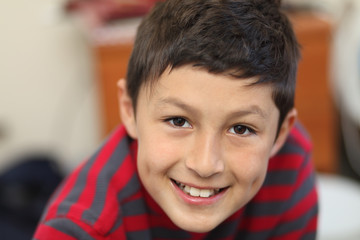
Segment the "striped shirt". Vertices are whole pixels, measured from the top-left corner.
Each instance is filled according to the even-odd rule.
[[[263,185],[251,201],[210,232],[201,234],[184,231],[176,226],[171,221],[145,190],[140,181],[137,174],[136,163],[137,142],[130,139],[123,126],[116,130],[99,150],[95,154],[76,169],[61,185],[53,195],[36,231],[33,239],[41,240],[48,239],[54,240],[95,239],[138,239],[142,240],[153,239],[205,239],[278,240],[315,239],[318,209],[313,166],[310,155],[311,144],[298,123],[292,130],[285,144],[278,154],[269,160],[268,172]]]

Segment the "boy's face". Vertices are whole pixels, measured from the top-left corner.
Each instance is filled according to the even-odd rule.
[[[185,230],[196,232],[206,232],[211,230],[246,204],[258,191],[262,184],[266,174],[269,157],[277,152],[286,137],[294,116],[286,118],[278,139],[276,136],[279,112],[272,99],[271,87],[266,85],[247,86],[256,79],[239,80],[222,75],[214,75],[200,69],[187,66],[164,72],[151,91],[148,86],[142,87],[139,94],[135,121],[131,105],[128,100],[122,101],[121,92],[126,99],[126,89],[120,89],[120,105],[122,112],[123,121],[131,136],[138,139],[138,157],[137,161],[139,175],[147,191],[176,225]]]

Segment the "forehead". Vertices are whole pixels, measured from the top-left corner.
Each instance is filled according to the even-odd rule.
[[[264,94],[265,92],[272,93],[273,86],[269,83],[258,83],[259,77],[241,78],[233,77],[230,71],[228,72],[216,74],[208,72],[206,69],[189,65],[184,66],[171,69],[169,66],[157,79],[146,81],[140,88],[141,95],[145,95],[149,98],[156,96],[161,91],[166,92],[170,92],[175,89],[195,88],[202,84],[202,87],[196,90],[201,91],[207,90],[203,87],[208,86],[215,82],[219,88],[215,92],[224,91],[228,94],[233,93],[227,97],[239,95],[237,90],[243,90],[255,93]]]
[[[254,84],[258,81],[258,77],[239,79],[226,74],[213,74],[203,69],[187,65],[182,67],[176,68],[172,70],[168,69],[155,81],[148,85],[144,85],[140,91],[139,98],[143,98],[147,103],[155,104],[157,108],[169,105],[175,105],[179,106],[184,104],[208,108],[218,109],[220,111],[228,109],[242,109],[246,108],[263,116],[267,115],[270,110],[277,109],[272,98],[272,88],[270,84]]]

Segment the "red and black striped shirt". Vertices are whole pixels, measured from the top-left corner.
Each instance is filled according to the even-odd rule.
[[[298,123],[292,130],[285,144],[278,154],[269,160],[268,172],[264,184],[254,198],[246,205],[210,232],[202,234],[187,232],[175,226],[162,210],[151,198],[143,187],[137,175],[136,160],[137,142],[130,139],[122,126],[116,130],[100,149],[95,154],[76,169],[62,184],[54,194],[35,233],[34,238],[38,240],[50,239],[54,240],[95,239],[219,239],[263,240],[294,240],[299,239],[306,240],[315,239],[318,209],[313,166],[311,159],[311,144]]]

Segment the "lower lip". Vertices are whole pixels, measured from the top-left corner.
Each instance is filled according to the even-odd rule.
[[[175,191],[180,198],[186,203],[192,205],[202,206],[211,205],[218,203],[224,196],[228,189],[227,188],[218,193],[213,196],[207,198],[199,197],[194,197],[189,195],[184,192],[172,181],[171,182]]]

